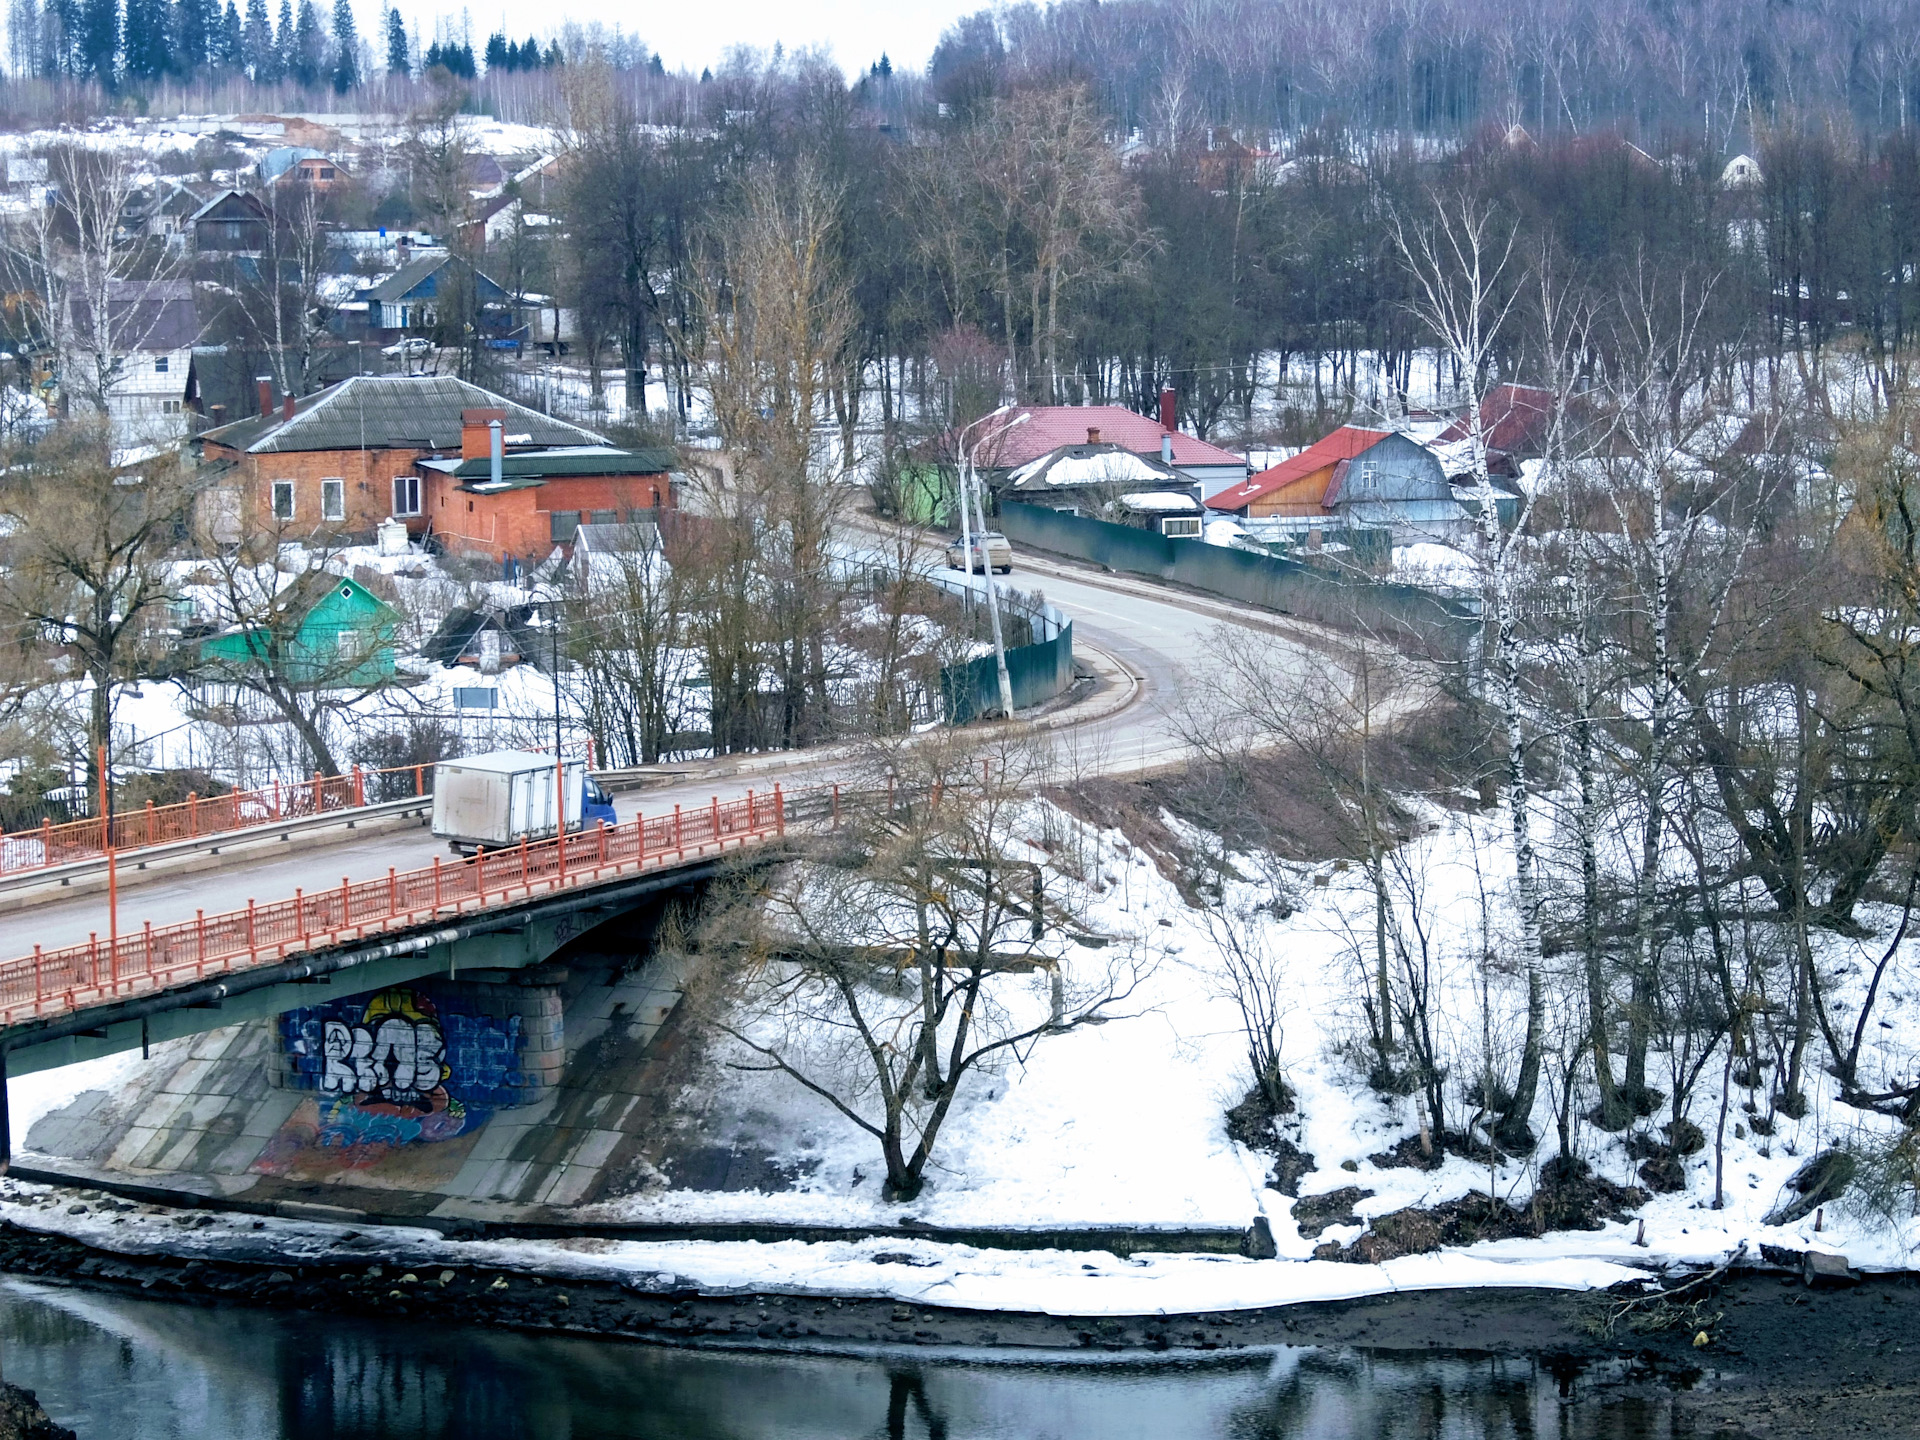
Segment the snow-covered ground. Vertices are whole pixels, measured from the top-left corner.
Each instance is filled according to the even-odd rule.
[[[1094,929],[1156,948],[1162,958],[1131,1017],[1042,1042],[1025,1064],[980,1077],[955,1105],[922,1197],[904,1208],[881,1201],[874,1142],[786,1079],[727,1068],[722,1054],[700,1084],[712,1133],[763,1149],[804,1177],[790,1193],[663,1190],[598,1208],[601,1218],[884,1224],[909,1216],[928,1225],[1246,1225],[1257,1212],[1269,1216],[1283,1257],[1304,1260],[1320,1242],[1353,1240],[1363,1226],[1332,1226],[1311,1240],[1297,1234],[1290,1199],[1264,1186],[1269,1161],[1228,1139],[1222,1116],[1248,1086],[1235,1009],[1218,991],[1216,950],[1203,918],[1122,835],[1090,833],[1096,881],[1078,896]],[[1361,1219],[1487,1191],[1524,1204],[1538,1173],[1530,1162],[1488,1166],[1451,1155],[1434,1171],[1376,1165],[1369,1157],[1418,1132],[1411,1101],[1369,1090],[1347,1050],[1357,1032],[1356,941],[1371,944],[1372,896],[1360,869],[1328,865],[1295,876],[1295,912],[1285,920],[1246,908],[1263,896],[1251,880],[1227,898],[1236,923],[1258,926],[1288,967],[1284,1067],[1300,1104],[1292,1139],[1318,1162],[1301,1186],[1303,1198],[1351,1186],[1375,1192],[1354,1207]],[[1734,1132],[1745,1092],[1735,1089],[1725,1141],[1726,1207],[1711,1210],[1713,1146],[1689,1159],[1689,1188],[1646,1203],[1647,1247],[1633,1247],[1632,1226],[1480,1248],[1504,1257],[1590,1255],[1658,1262],[1717,1258],[1740,1244],[1841,1249],[1859,1265],[1905,1268],[1920,1242],[1920,1221],[1897,1225],[1830,1206],[1818,1233],[1812,1217],[1793,1226],[1765,1227],[1789,1177],[1837,1132],[1892,1133],[1895,1122],[1840,1106],[1828,1090],[1816,1090],[1803,1120],[1780,1117],[1772,1138]],[[1436,810],[1405,854],[1444,989],[1440,1020],[1470,1046],[1484,982],[1499,1029],[1525,1001],[1519,982],[1476,959],[1501,947],[1510,919],[1511,853],[1503,811],[1464,816]],[[1621,1139],[1581,1125],[1576,1145],[1603,1179],[1639,1184]],[[1720,1067],[1697,1090],[1690,1112],[1713,1139]],[[1873,941],[1823,937],[1829,966],[1845,966],[1844,949],[1876,953]],[[1554,1154],[1552,1113],[1544,1090],[1534,1128],[1545,1137],[1536,1161]]]
[[[700,1289],[709,1293],[759,1292],[876,1297],[966,1309],[1076,1315],[1180,1314],[1345,1299],[1417,1289],[1513,1288],[1592,1289],[1638,1278],[1644,1271],[1607,1259],[1547,1252],[1526,1256],[1459,1253],[1407,1257],[1375,1266],[1322,1261],[1293,1264],[1214,1255],[1144,1254],[1125,1259],[1101,1251],[1005,1251],[893,1237],[849,1242],[635,1242],[594,1239],[547,1241],[447,1241],[437,1231],[401,1226],[348,1226],[214,1214],[205,1225],[183,1230],[168,1213],[119,1213],[72,1202],[72,1194],[18,1181],[0,1181],[0,1219],[30,1230],[68,1235],[100,1248],[130,1255],[200,1256],[290,1264],[354,1261],[424,1269],[440,1265],[482,1266],[564,1279],[614,1280],[645,1290]]]
[[[1232,1006],[1219,995],[1216,948],[1202,915],[1118,832],[1084,829],[1076,847],[1083,884],[1052,873],[1048,893],[1072,895],[1092,930],[1158,953],[1157,970],[1127,1016],[1041,1043],[1026,1062],[979,1076],[957,1103],[922,1197],[905,1207],[882,1202],[872,1140],[781,1076],[727,1069],[722,1051],[693,1088],[706,1096],[698,1122],[713,1143],[749,1143],[803,1174],[795,1189],[775,1193],[660,1190],[580,1211],[582,1221],[744,1221],[887,1226],[1235,1226],[1266,1214],[1279,1246],[1275,1262],[1219,1256],[990,1251],[900,1239],[825,1244],[521,1242],[458,1245],[458,1260],[563,1274],[680,1276],[700,1286],[888,1296],[965,1307],[1098,1314],[1250,1307],[1420,1288],[1518,1285],[1578,1288],[1613,1284],[1640,1269],[1717,1262],[1741,1246],[1843,1252],[1856,1267],[1910,1267],[1920,1228],[1839,1205],[1789,1226],[1765,1225],[1789,1177],[1817,1147],[1844,1132],[1888,1132],[1894,1123],[1848,1110],[1817,1088],[1806,1116],[1767,1138],[1726,1132],[1726,1207],[1710,1209],[1712,1147],[1689,1160],[1689,1188],[1647,1202],[1643,1245],[1635,1221],[1361,1265],[1311,1259],[1315,1245],[1357,1238],[1364,1225],[1331,1226],[1313,1238],[1298,1234],[1289,1198],[1265,1186],[1268,1160],[1227,1138],[1222,1112],[1245,1092],[1244,1051]],[[1267,894],[1253,877],[1228,886],[1228,910],[1285,960],[1289,979],[1283,1066],[1299,1100],[1291,1136],[1317,1163],[1300,1187],[1305,1198],[1350,1186],[1373,1192],[1354,1207],[1361,1219],[1487,1191],[1523,1203],[1535,1179],[1530,1162],[1487,1166],[1451,1156],[1435,1171],[1379,1166],[1370,1157],[1417,1130],[1410,1102],[1370,1091],[1353,1065],[1355,938],[1370,938],[1372,898],[1359,869],[1325,864],[1290,877],[1295,908],[1285,920],[1247,907]],[[1442,980],[1441,1014],[1469,1045],[1480,1005],[1515,1005],[1514,980],[1476,962],[1502,943],[1512,869],[1503,814],[1434,812],[1403,854]],[[0,1193],[0,1217],[122,1247],[274,1247],[291,1259],[343,1242],[332,1227],[223,1218],[188,1238],[162,1220],[34,1205],[30,1187]],[[86,1090],[113,1090],[137,1060],[115,1057],[11,1082],[14,1134]],[[456,1253],[430,1234],[395,1227],[355,1240],[420,1265]],[[1577,1145],[1603,1178],[1631,1185],[1635,1166],[1618,1137],[1581,1128]],[[1719,1095],[1710,1076],[1692,1106],[1711,1139]],[[1827,937],[1826,966],[1844,971],[1851,941]],[[1913,1003],[1903,971],[1892,1016],[1908,1021]],[[1554,1149],[1546,1099],[1534,1122]],[[1061,826],[1035,803],[1029,821]]]

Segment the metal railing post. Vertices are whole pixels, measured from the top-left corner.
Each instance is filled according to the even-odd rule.
[[[774,787],[775,829],[777,835],[784,836],[784,807],[782,786],[777,781]]]

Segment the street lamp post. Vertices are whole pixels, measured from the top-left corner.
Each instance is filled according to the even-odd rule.
[[[982,566],[995,651],[998,685],[1003,717],[1012,720],[1014,713],[1012,691],[990,554],[985,539],[986,531],[983,497],[975,463],[979,447],[990,439],[996,439],[1031,419],[1031,412],[1023,412],[995,431],[981,437],[970,450],[963,449],[961,496],[963,521],[966,514],[966,494],[968,478],[972,480],[973,498],[979,525]],[[972,554],[970,545],[962,539],[967,573],[971,575]],[[1004,413],[1007,407],[1001,407],[984,420]]]

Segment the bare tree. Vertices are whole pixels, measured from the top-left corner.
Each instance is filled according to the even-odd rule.
[[[689,587],[687,559],[693,546],[670,546],[659,528],[647,522],[628,523],[623,548],[589,556],[569,605],[572,633],[590,638],[592,650],[583,669],[587,718],[605,765],[655,764],[666,757],[684,723],[684,683],[694,676],[693,632],[686,611]]]
[[[708,923],[706,943],[729,957],[727,1001],[717,1023],[743,1049],[739,1068],[779,1072],[812,1093],[877,1142],[886,1167],[885,1196],[903,1202],[919,1194],[945,1122],[962,1090],[977,1073],[1005,1062],[1022,1063],[1045,1039],[1117,1017],[1148,971],[1149,955],[1125,942],[1101,950],[1065,946],[1054,932],[1073,912],[1058,895],[1043,896],[1039,868],[1011,853],[1014,825],[1046,774],[1043,754],[1018,742],[977,747],[950,733],[925,744],[888,746],[875,755],[887,774],[877,803],[842,804],[840,829],[759,891]]]
[[[1233,766],[1253,752],[1280,752],[1288,763],[1305,763],[1324,790],[1336,831],[1363,863],[1374,898],[1373,987],[1365,1005],[1375,1056],[1374,1081],[1386,1089],[1393,1085],[1395,1008],[1390,959],[1391,900],[1386,857],[1404,823],[1380,779],[1380,752],[1396,717],[1417,709],[1436,681],[1388,644],[1362,638],[1331,654],[1276,640],[1252,640],[1238,631],[1214,645],[1217,663],[1189,680],[1182,723],[1183,737],[1216,764]]]
[[[806,160],[785,176],[767,165],[750,171],[735,207],[717,225],[711,262],[700,291],[708,339],[702,377],[732,466],[721,508],[752,527],[772,665],[782,690],[781,740],[788,745],[802,745],[825,735],[829,703],[825,634],[838,599],[829,550],[835,519],[850,487],[847,457],[816,441],[816,425],[827,412],[837,366],[854,320],[853,299],[837,263],[838,194]]]
[[[141,185],[134,151],[63,144],[48,151],[48,204],[30,214],[19,231],[12,258],[41,292],[44,329],[60,364],[63,394],[86,413],[104,416],[132,355],[169,320],[168,307],[187,253],[143,237],[125,222]]]
[[[379,625],[317,634],[310,617],[317,603],[340,578],[333,564],[337,545],[331,536],[313,535],[296,543],[227,548],[207,543],[201,569],[211,572],[227,633],[204,652],[196,668],[200,677],[261,698],[293,730],[314,768],[328,776],[342,773],[330,727],[371,695],[393,685],[393,626]],[[263,548],[271,559],[258,561]]]
[[[0,604],[48,638],[67,646],[90,685],[86,735],[97,803],[103,801],[95,757],[110,741],[114,684],[135,675],[154,614],[175,595],[166,561],[192,505],[192,485],[172,455],[136,468],[115,467],[110,458],[110,439],[104,419],[66,427],[30,455],[17,457],[0,487],[0,516],[9,522],[8,563],[0,573]]]

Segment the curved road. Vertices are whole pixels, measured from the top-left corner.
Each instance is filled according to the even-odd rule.
[[[1104,675],[1103,694],[1073,707],[1099,715],[1074,724],[1066,711],[1053,716],[1063,769],[1073,773],[1127,773],[1180,760],[1185,752],[1174,723],[1182,671],[1202,661],[1220,624],[1246,624],[1250,641],[1255,632],[1286,628],[1286,622],[1263,612],[1241,614],[1225,602],[1203,599],[1022,555],[1013,580],[1023,587],[1034,585],[1074,621],[1080,648],[1101,651],[1127,673]],[[211,914],[244,908],[250,898],[263,902],[291,897],[296,887],[313,890],[383,877],[390,866],[401,871],[428,866],[446,850],[422,828],[341,837],[341,843],[303,848],[283,856],[255,856],[228,868],[149,878],[123,888],[118,905],[120,933],[131,933],[150,920],[156,926],[193,919],[196,909]],[[769,792],[776,780],[790,788],[830,779],[846,769],[845,755],[757,756],[664,786],[618,796],[618,814],[623,818],[743,794],[750,787]],[[103,894],[41,904],[0,918],[0,960],[107,934],[109,912]],[[1138,691],[1124,707],[1113,710],[1110,686],[1131,684]]]

